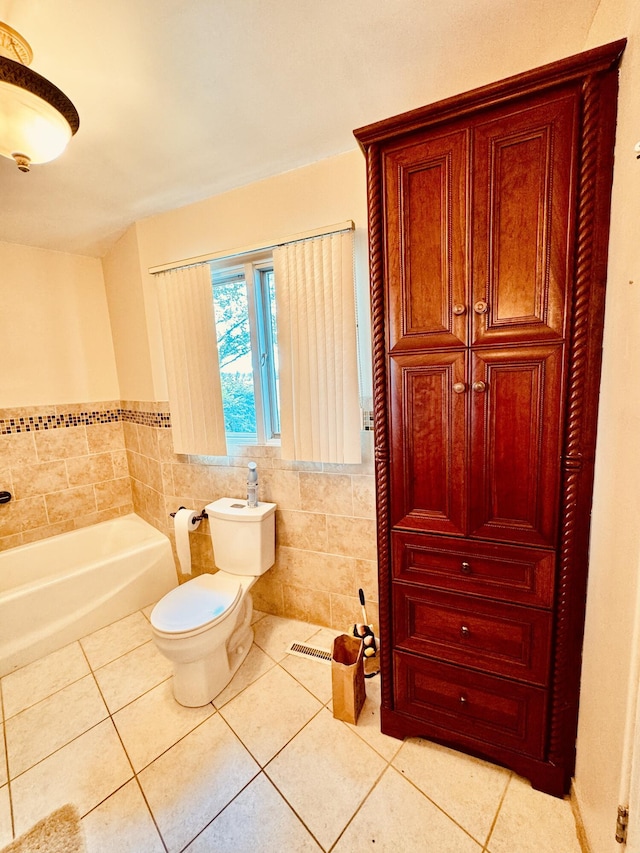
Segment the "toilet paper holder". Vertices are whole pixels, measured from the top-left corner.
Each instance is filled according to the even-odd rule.
[[[203,509],[200,515],[193,516],[192,523],[194,524],[202,521],[203,520],[208,518],[208,515],[205,509]],[[177,512],[171,512],[169,517],[175,518]],[[186,509],[186,507],[180,505],[179,509]]]

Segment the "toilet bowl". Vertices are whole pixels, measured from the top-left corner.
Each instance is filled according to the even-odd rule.
[[[248,654],[253,641],[251,588],[259,576],[265,573],[275,562],[275,504],[262,503],[250,508],[244,500],[223,498],[206,506],[217,572],[197,576],[167,593],[155,606],[150,617],[153,638],[157,647],[173,664],[173,690],[176,701],[188,707],[198,707],[209,703],[224,689]]]

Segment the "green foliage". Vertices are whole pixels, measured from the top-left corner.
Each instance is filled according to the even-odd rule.
[[[244,279],[218,284],[213,288],[220,368],[223,369],[238,359],[250,352],[251,348],[246,289]]]
[[[238,373],[221,373],[222,392],[224,405],[225,427],[226,432],[243,433],[256,433],[256,420],[253,387],[253,379],[250,374]]]

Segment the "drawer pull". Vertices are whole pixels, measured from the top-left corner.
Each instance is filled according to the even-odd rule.
[[[461,566],[461,570],[463,574],[469,575],[473,572],[472,571],[470,564],[467,562],[462,562]]]
[[[460,629],[460,633],[463,638],[466,638],[470,636],[470,630],[468,626],[464,625],[462,625]]]
[[[465,707],[467,703],[467,699],[465,695],[463,694],[461,694],[459,700],[461,706],[464,707]]]

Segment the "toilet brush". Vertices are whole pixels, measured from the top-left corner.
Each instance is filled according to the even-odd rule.
[[[355,623],[353,629],[353,635],[363,640],[364,649],[363,652],[365,658],[371,658],[375,656],[377,652],[375,636],[372,626],[368,622],[367,614],[366,610],[364,593],[362,589],[359,589],[359,598],[361,606],[362,623]]]

